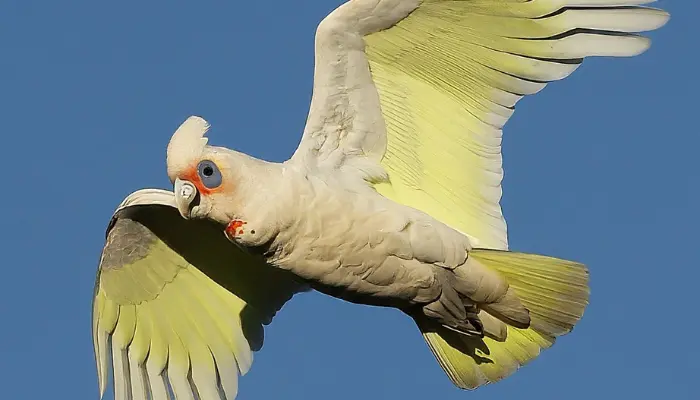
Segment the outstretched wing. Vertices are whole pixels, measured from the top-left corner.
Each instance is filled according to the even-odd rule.
[[[246,374],[252,363],[252,352],[261,348],[263,340],[263,325],[268,323],[285,302],[304,288],[285,272],[265,265],[242,252],[225,238],[220,227],[208,221],[192,221],[181,218],[175,206],[172,192],[157,190],[141,190],[130,195],[116,211],[108,227],[106,242],[99,266],[93,304],[93,335],[100,392],[104,396],[111,366],[116,399],[169,399],[172,392],[178,399],[233,399],[237,393],[238,375]]]
[[[316,36],[316,61],[313,99],[302,141],[292,160],[303,164],[310,169],[338,168],[359,172],[385,196],[424,211],[471,237],[479,247],[507,249],[506,225],[500,206],[502,176],[501,130],[514,111],[514,106],[523,96],[537,93],[549,82],[566,78],[589,56],[635,56],[649,48],[649,40],[634,33],[658,28],[668,20],[668,13],[638,6],[652,0],[351,0],[334,11],[319,25]]]

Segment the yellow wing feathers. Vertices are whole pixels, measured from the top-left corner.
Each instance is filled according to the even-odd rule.
[[[233,399],[237,394],[238,376],[246,373],[252,364],[253,352],[262,346],[262,325],[268,323],[276,311],[301,287],[282,272],[258,264],[228,242],[218,229],[204,221],[193,222],[182,219],[172,206],[141,205],[117,213],[110,227],[100,266],[93,305],[93,334],[100,392],[103,396],[112,370],[115,399],[169,399],[172,392],[178,399]]]
[[[374,82],[379,94],[383,116],[387,127],[387,151],[381,163],[389,174],[391,184],[380,183],[375,187],[387,197],[424,211],[475,239],[475,246],[507,249],[506,224],[500,208],[502,170],[501,147],[501,130],[514,111],[515,104],[525,95],[537,93],[549,82],[565,78],[576,69],[585,56],[634,56],[649,47],[648,39],[630,33],[655,29],[667,22],[668,14],[656,9],[617,6],[649,3],[643,0],[535,0],[531,1],[501,0],[423,0],[418,8],[393,27],[365,36],[366,52]]]
[[[240,314],[247,303],[226,290],[192,266],[160,240],[156,240],[148,245],[146,256],[124,265],[103,267],[100,276],[94,306],[95,317],[94,334],[96,338],[95,351],[98,359],[100,390],[102,395],[106,389],[110,350],[107,346],[107,340],[111,335],[111,349],[114,374],[115,399],[128,398],[127,393],[133,392],[134,398],[147,398],[147,393],[161,394],[158,398],[168,392],[168,383],[178,398],[190,398],[195,391],[206,398],[218,398],[218,378],[227,397],[234,398],[237,387],[237,375],[246,373],[252,361],[251,349],[242,331]],[[191,370],[193,386],[187,379]],[[118,224],[114,233],[120,235]]]

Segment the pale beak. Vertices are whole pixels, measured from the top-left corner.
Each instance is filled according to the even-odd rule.
[[[195,186],[190,182],[177,178],[174,183],[174,192],[176,205],[182,217],[188,219],[193,206],[196,206],[193,203],[197,197],[198,192]]]

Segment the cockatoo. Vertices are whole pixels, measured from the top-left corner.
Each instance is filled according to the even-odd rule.
[[[306,126],[295,154],[283,163],[266,162],[236,151],[207,145],[208,124],[202,117],[190,117],[174,132],[167,150],[167,170],[174,192],[146,188],[133,193],[119,206],[108,227],[94,296],[93,333],[101,395],[105,390],[111,368],[116,399],[168,399],[171,391],[179,399],[234,399],[238,377],[250,369],[253,352],[261,348],[263,327],[293,294],[312,289],[356,303],[397,308],[413,319],[446,375],[458,388],[471,389],[506,378],[575,327],[589,301],[588,271],[582,264],[551,257],[510,251],[500,203],[502,178],[501,133],[519,100],[570,74],[589,56],[635,56],[649,48],[649,40],[635,33],[661,28],[670,17],[665,11],[641,6],[649,0],[349,0],[330,13],[318,26],[313,94]]]

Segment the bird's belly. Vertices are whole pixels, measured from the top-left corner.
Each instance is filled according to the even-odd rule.
[[[409,222],[407,218],[388,208],[376,207],[365,199],[364,203],[339,201],[333,207],[326,204],[317,204],[309,209],[306,217],[290,229],[278,235],[278,249],[268,261],[272,264],[292,272],[305,280],[316,290],[351,302],[382,306],[403,307],[415,300],[433,297],[434,278],[431,266],[410,258],[408,236],[403,231]]]

